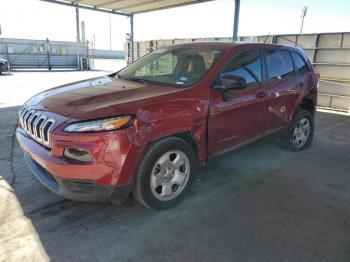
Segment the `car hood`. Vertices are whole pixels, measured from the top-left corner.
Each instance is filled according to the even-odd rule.
[[[123,114],[135,114],[140,107],[145,103],[150,103],[160,96],[163,96],[171,93],[180,91],[182,89],[171,87],[145,84],[124,80],[118,79],[108,76],[104,76],[83,81],[76,82],[51,89],[38,94],[27,101],[26,105],[39,110],[49,111],[63,116],[68,118],[84,120]]]

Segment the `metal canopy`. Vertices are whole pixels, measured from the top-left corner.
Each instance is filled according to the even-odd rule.
[[[133,62],[135,57],[134,42],[134,24],[133,20],[135,14],[143,13],[153,11],[183,6],[212,1],[214,0],[40,0],[46,2],[58,4],[75,7],[76,9],[77,47],[77,55],[78,65],[80,69],[79,47],[80,43],[79,24],[79,8],[109,13],[126,16],[130,18],[130,41],[131,61]],[[235,17],[233,35],[233,40],[237,40],[238,25],[240,4],[240,0],[235,0]]]
[[[66,5],[86,9],[111,13],[128,16],[135,14],[153,11],[170,8],[188,5],[205,2],[212,1],[214,0],[40,0],[53,3]]]

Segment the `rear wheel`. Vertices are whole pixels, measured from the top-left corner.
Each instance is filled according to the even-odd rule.
[[[182,139],[175,137],[169,137],[156,142],[150,146],[140,163],[136,176],[133,192],[134,197],[142,204],[148,208],[157,209],[167,209],[177,204],[182,200],[192,184],[196,168],[196,164],[195,155],[190,145]]]
[[[289,149],[295,151],[300,151],[309,148],[312,142],[314,133],[314,118],[312,114],[308,111],[304,110],[298,110],[295,114],[291,125],[289,128],[287,137],[286,138],[286,144]]]

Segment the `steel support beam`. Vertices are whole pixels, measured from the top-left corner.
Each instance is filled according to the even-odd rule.
[[[238,33],[239,16],[240,12],[240,0],[234,0],[235,2],[234,18],[233,33],[233,41],[237,41]]]
[[[78,70],[81,70],[80,59],[80,32],[79,15],[79,9],[80,8],[76,7],[76,35],[77,33],[76,37],[76,41],[77,57],[77,66]]]
[[[95,11],[97,11],[107,13],[115,14],[125,16],[129,16],[129,14],[124,13],[111,10],[99,8],[97,7],[92,7],[84,5],[80,5],[79,3],[79,8],[84,9]],[[73,2],[65,2],[57,0],[39,0],[41,1],[58,4],[68,6],[75,7],[78,5]],[[80,1],[75,1],[78,2]]]
[[[135,58],[134,41],[134,16],[132,13],[130,16],[130,48],[131,58],[131,62],[133,63]]]

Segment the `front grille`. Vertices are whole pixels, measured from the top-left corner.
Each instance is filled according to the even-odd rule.
[[[36,141],[50,148],[51,146],[51,133],[55,120],[46,116],[45,114],[31,110],[26,107],[22,107],[19,112],[19,121],[22,127],[26,132],[30,136]]]

